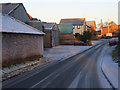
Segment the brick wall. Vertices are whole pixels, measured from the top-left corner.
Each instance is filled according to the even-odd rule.
[[[60,34],[60,44],[63,45],[73,45],[75,43],[73,42],[78,40],[76,39],[75,39],[73,34]]]
[[[109,33],[113,33],[114,31],[118,30],[118,25],[115,24],[109,27]],[[102,35],[106,35],[108,32],[108,27],[104,27],[102,31]]]

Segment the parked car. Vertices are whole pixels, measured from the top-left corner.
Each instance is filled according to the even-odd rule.
[[[110,39],[111,37],[110,36],[106,36],[105,39]]]
[[[116,40],[110,40],[109,43],[110,46],[115,45],[117,44]]]
[[[105,39],[107,37],[105,36],[101,36],[100,39]]]

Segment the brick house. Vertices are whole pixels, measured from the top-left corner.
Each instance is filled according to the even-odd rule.
[[[86,21],[86,24],[90,26],[91,27],[90,31],[92,34],[92,39],[96,39],[96,33],[95,35],[96,27],[96,22],[94,21]]]
[[[86,25],[85,18],[72,18],[74,19],[71,18],[69,19],[61,19],[60,24],[72,24],[73,26],[73,35],[77,34],[75,33],[83,34],[84,31],[86,31]]]
[[[117,29],[118,31],[118,25],[113,22],[110,22],[109,24],[109,28],[108,30],[108,25],[102,27],[102,31],[100,36],[103,36],[107,34],[108,33],[114,33]]]
[[[64,45],[68,44],[66,45],[73,45],[75,40],[77,39],[74,38],[73,31],[73,25],[71,24],[58,24],[58,27],[60,31],[60,44]]]

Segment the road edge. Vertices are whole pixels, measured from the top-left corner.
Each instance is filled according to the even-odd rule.
[[[104,59],[102,61],[101,70],[105,78],[108,82],[112,88],[114,90],[116,90],[115,86],[114,86],[104,71],[103,67]]]

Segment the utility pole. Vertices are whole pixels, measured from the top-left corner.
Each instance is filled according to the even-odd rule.
[[[109,32],[109,28],[110,30],[109,25],[109,18],[108,21],[108,34]]]
[[[102,19],[101,20],[101,27],[100,25],[101,31],[101,37],[102,35],[102,30],[103,26]]]

